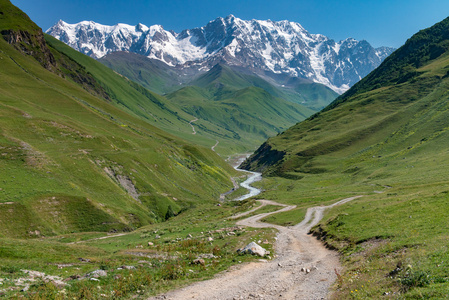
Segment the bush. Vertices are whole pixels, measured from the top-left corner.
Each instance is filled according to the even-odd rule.
[[[405,290],[409,290],[410,288],[417,287],[423,287],[429,285],[431,281],[430,276],[427,272],[418,270],[415,271],[411,269],[408,269],[405,274],[399,278],[399,280]]]

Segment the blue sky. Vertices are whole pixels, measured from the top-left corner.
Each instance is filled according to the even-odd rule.
[[[287,20],[300,23],[303,27],[311,33],[321,33],[337,41],[349,37],[359,40],[365,39],[374,46],[388,46],[399,47],[413,34],[438,22],[449,16],[449,0],[288,0],[213,0],[136,0],[130,1],[108,0],[12,0],[13,4],[25,11],[37,24],[45,30],[61,19],[69,23],[75,23],[85,20],[90,20],[107,25],[113,25],[117,23],[125,23],[133,25],[142,23],[148,26],[160,23],[166,30],[172,30],[179,32],[184,29],[204,26],[210,21],[218,17],[224,17],[230,14],[245,20],[256,19],[270,19],[274,21]]]

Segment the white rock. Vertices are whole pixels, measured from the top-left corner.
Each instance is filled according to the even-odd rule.
[[[268,254],[269,254],[269,251],[266,250],[256,243],[254,242],[252,242],[245,247],[241,249],[239,249],[236,251],[240,254],[246,254],[259,255],[257,256],[263,257]]]
[[[103,277],[107,276],[107,272],[103,270],[99,270],[101,269],[97,270],[96,270],[88,274],[87,277],[92,277],[94,278]]]

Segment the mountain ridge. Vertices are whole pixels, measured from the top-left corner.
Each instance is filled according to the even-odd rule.
[[[129,51],[162,61],[171,66],[179,66],[183,69],[194,68],[200,71],[209,70],[218,62],[250,68],[256,73],[270,72],[276,74],[285,74],[296,77],[307,78],[330,87],[341,94],[380,64],[382,60],[392,52],[393,48],[385,47],[374,48],[366,41],[357,41],[351,38],[337,42],[320,34],[310,34],[298,23],[283,21],[278,22],[258,20],[245,21],[230,15],[225,18],[217,18],[203,27],[184,30],[178,34],[172,31],[165,31],[161,25],[146,26],[141,24],[134,26],[123,24],[107,26],[90,21],[85,21],[75,24],[68,24],[61,20],[46,31],[76,49],[95,58],[99,58],[112,51]]]

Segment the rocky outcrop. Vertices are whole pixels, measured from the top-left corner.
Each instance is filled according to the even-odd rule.
[[[37,30],[36,32],[33,32],[21,30],[2,30],[1,33],[3,39],[20,51],[25,55],[29,55],[35,58],[45,68],[53,72],[56,68],[56,61],[53,55],[49,49],[45,41],[44,36],[41,30]]]

